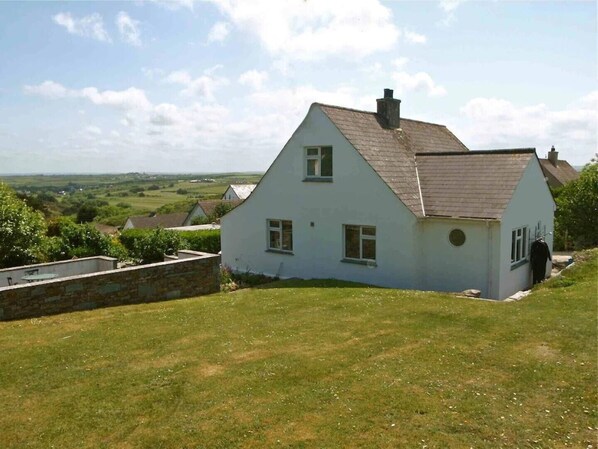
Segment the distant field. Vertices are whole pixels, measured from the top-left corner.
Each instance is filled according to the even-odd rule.
[[[457,298],[446,294],[375,288],[338,281],[281,281],[258,288],[170,302],[112,308],[0,324],[0,397],[2,401],[0,444],[2,448],[304,448],[511,448],[548,449],[597,447],[597,294],[598,251],[594,251],[589,260],[566,271],[562,277],[546,282],[521,302],[505,303]]]
[[[185,201],[192,202],[201,199],[219,199],[230,184],[258,183],[262,175],[253,173],[231,173],[229,174],[184,174],[161,175],[139,174],[97,175],[0,176],[0,182],[5,182],[16,190],[33,194],[49,194],[57,200],[50,208],[66,209],[73,203],[80,203],[93,200],[105,201],[110,205],[116,206],[120,203],[128,204],[137,215],[155,210],[165,205]],[[190,182],[194,180],[205,180],[206,178],[215,182]]]

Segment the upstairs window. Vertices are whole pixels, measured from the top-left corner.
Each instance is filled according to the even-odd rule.
[[[511,264],[516,264],[527,259],[528,255],[528,226],[524,226],[512,230],[511,255]]]
[[[305,149],[306,173],[306,178],[309,179],[318,179],[316,178],[328,179],[332,178],[333,174],[332,146],[323,146],[321,147],[308,147]]]
[[[268,249],[273,251],[292,252],[293,248],[292,221],[289,220],[267,219],[268,233]]]
[[[344,238],[345,242],[344,249],[344,255],[345,259],[368,261],[376,261],[376,228],[372,226],[348,225],[344,225]]]

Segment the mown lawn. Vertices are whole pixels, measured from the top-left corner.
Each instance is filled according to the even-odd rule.
[[[565,278],[547,283],[521,302],[501,303],[460,299],[441,294],[380,289],[329,281],[281,281],[262,288],[156,304],[122,307],[0,324],[0,447],[73,448],[402,448],[587,448],[591,444],[596,449],[598,251],[586,262],[565,272]]]

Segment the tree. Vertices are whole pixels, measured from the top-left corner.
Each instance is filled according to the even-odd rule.
[[[79,223],[85,223],[93,221],[96,216],[97,216],[99,212],[98,208],[95,204],[86,202],[78,209],[77,214],[76,221]]]
[[[598,246],[598,164],[588,164],[583,169],[578,179],[565,185],[559,193],[556,199],[557,204],[556,223],[557,238],[567,234],[573,241],[576,250]]]
[[[44,259],[44,252],[46,225],[42,214],[28,207],[25,202],[17,197],[14,191],[4,184],[0,182],[0,268],[4,268],[34,263]]]

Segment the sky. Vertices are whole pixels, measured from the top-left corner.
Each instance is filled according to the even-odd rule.
[[[534,147],[543,158],[552,145],[573,165],[585,165],[598,151],[597,5],[595,1],[560,1],[450,0],[428,1],[332,0],[146,0],[122,2],[0,2],[0,174],[161,172],[204,173],[266,170],[305,116],[311,103],[317,102],[373,111],[385,88],[393,88],[403,117],[444,124],[472,150]]]

